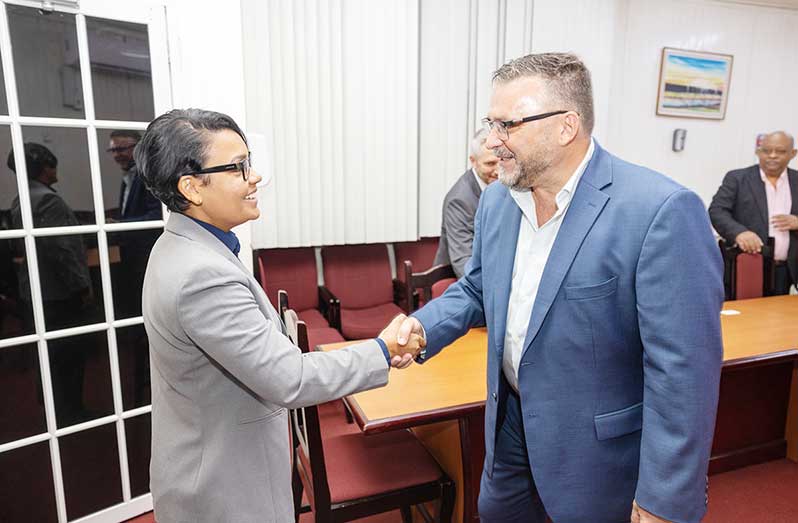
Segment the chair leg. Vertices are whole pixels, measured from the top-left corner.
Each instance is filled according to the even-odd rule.
[[[302,503],[303,489],[303,484],[296,464],[294,464],[292,475],[292,481],[293,501],[295,517],[295,523],[299,523],[300,512]]]
[[[442,484],[441,493],[440,510],[438,519],[439,523],[450,523],[452,519],[455,501],[455,485],[450,479]]]
[[[403,523],[413,523],[412,513],[410,507],[408,506],[403,506],[399,508],[401,513]]]

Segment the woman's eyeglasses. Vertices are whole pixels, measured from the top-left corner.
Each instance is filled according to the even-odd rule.
[[[196,175],[216,173],[221,172],[240,171],[242,177],[244,181],[248,180],[251,168],[251,156],[248,156],[247,158],[239,162],[209,167],[193,172],[187,173],[187,175]]]

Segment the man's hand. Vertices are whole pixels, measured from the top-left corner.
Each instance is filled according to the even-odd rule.
[[[631,523],[670,523],[668,520],[662,519],[652,514],[641,508],[637,505],[636,501],[633,501],[632,511],[631,516]]]
[[[737,235],[735,239],[736,244],[743,252],[750,253],[760,253],[763,245],[762,241],[757,234],[751,231],[746,231]]]
[[[408,319],[403,313],[396,316],[386,328],[380,333],[379,338],[384,341],[391,356],[391,366],[400,369],[407,368],[420,351],[426,344],[425,339],[419,334],[411,334],[407,335],[399,341],[400,329]]]
[[[775,215],[771,218],[771,222],[777,230],[781,231],[794,230],[798,230],[798,216],[794,215],[783,214],[779,215]]]

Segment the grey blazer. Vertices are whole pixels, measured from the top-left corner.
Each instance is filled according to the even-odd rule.
[[[765,242],[769,235],[769,226],[767,200],[764,184],[761,179],[759,165],[753,165],[746,168],[727,172],[721,185],[713,198],[708,210],[713,227],[729,244],[733,244],[737,235],[748,230],[757,234]],[[798,282],[798,231],[790,231],[790,240],[787,260],[790,274],[793,282]],[[788,168],[788,178],[792,200],[791,214],[798,215],[798,171]]]
[[[374,340],[331,353],[302,354],[283,334],[279,317],[260,287],[235,255],[208,231],[180,213],[171,213],[162,236],[156,242],[149,260],[143,290],[143,317],[150,344],[152,396],[152,432],[151,487],[158,523],[206,522],[210,523],[293,522],[288,415],[285,410],[332,400],[347,394],[384,385],[388,380],[388,364],[378,344]]]
[[[459,279],[464,273],[465,264],[471,257],[474,232],[474,219],[481,194],[481,190],[472,170],[468,169],[455,183],[445,197],[443,206],[441,232],[438,248],[433,265],[446,264],[451,264],[456,275]]]

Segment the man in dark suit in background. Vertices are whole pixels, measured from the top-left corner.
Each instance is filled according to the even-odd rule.
[[[463,274],[465,265],[471,256],[474,233],[474,218],[482,191],[498,177],[497,172],[498,160],[492,151],[485,147],[487,132],[483,129],[479,129],[471,140],[469,158],[471,166],[455,183],[445,197],[443,206],[441,232],[438,250],[433,265],[450,264],[459,279]]]
[[[115,216],[116,221],[126,222],[158,220],[163,219],[161,202],[150,193],[139,175],[132,152],[142,135],[137,131],[123,129],[111,131],[108,151],[123,171],[118,210]],[[114,291],[118,298],[115,304],[117,315],[121,317],[137,316],[141,314],[141,294],[145,271],[151,249],[161,232],[160,228],[120,232],[117,241],[120,252],[120,263],[115,273],[119,274],[114,278],[115,286]]]
[[[758,253],[769,236],[775,239],[774,257],[775,261],[774,294],[788,294],[791,286],[798,281],[798,172],[787,167],[796,154],[793,137],[782,131],[777,131],[764,136],[756,151],[760,164],[728,172],[713,199],[709,209],[710,219],[715,230],[730,244],[736,244],[743,252]]]
[[[133,151],[141,136],[139,132],[134,130],[115,130],[111,133],[109,146],[107,150],[123,171],[122,184],[120,189],[118,214],[117,219],[121,221],[131,221],[162,220],[161,204],[146,188],[143,182],[138,175],[133,156]]]

